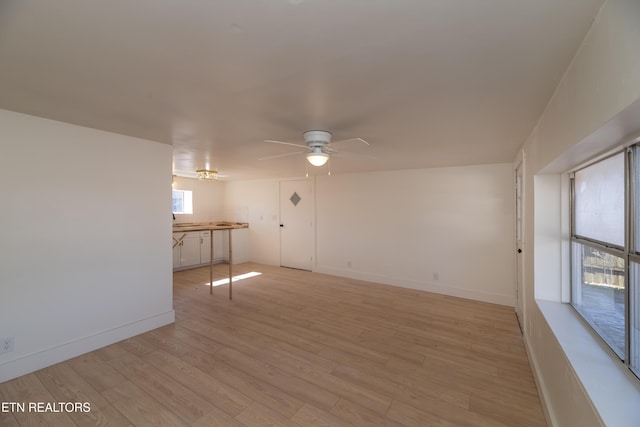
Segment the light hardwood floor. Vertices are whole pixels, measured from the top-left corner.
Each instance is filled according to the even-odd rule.
[[[234,266],[234,274],[261,272],[258,276],[234,282],[234,301],[227,300],[227,285],[219,286],[209,296],[207,267],[174,273],[174,300],[176,323],[1,384],[0,400],[7,402],[91,402],[90,413],[0,413],[0,426],[50,425],[55,426],[296,426],[481,426],[502,427],[546,425],[513,308],[313,273],[249,263]],[[225,277],[227,266],[216,266],[214,280]]]

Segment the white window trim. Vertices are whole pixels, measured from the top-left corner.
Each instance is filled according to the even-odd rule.
[[[193,192],[190,190],[181,190],[173,189],[172,192],[172,197],[174,192],[178,192],[178,191],[183,193],[183,212],[172,212],[176,215],[180,215],[193,214]]]
[[[640,416],[640,382],[604,341],[581,317],[570,304],[570,202],[570,186],[569,173],[560,175],[561,255],[561,297],[557,302],[535,297],[535,302],[570,364],[576,377],[601,420],[603,425],[621,427],[636,427]],[[536,287],[542,285],[536,280]]]
[[[536,303],[559,343],[580,382],[605,426],[635,427],[640,419],[640,383],[630,370],[619,360],[615,354],[594,331],[590,328],[573,308],[568,304],[537,299]]]

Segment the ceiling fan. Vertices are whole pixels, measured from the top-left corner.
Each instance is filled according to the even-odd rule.
[[[305,156],[307,160],[311,165],[319,167],[325,165],[331,156],[339,151],[334,148],[337,145],[355,142],[364,144],[369,147],[368,142],[361,138],[354,138],[331,142],[332,133],[324,130],[308,130],[303,135],[306,145],[273,140],[265,140],[265,142],[279,144],[294,146],[305,150],[265,157],[258,159],[263,160],[299,154],[307,152]]]

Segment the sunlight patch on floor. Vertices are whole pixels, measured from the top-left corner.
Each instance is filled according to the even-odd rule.
[[[251,272],[247,273],[235,276],[232,277],[234,283],[237,281],[257,276],[261,275],[263,273],[257,272]],[[213,286],[219,286],[224,285],[229,283],[229,279],[228,278],[224,278],[219,280],[213,281]],[[203,285],[210,286],[210,282],[206,281]]]

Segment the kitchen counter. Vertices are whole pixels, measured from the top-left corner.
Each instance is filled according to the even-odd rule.
[[[228,245],[229,267],[229,299],[232,300],[232,283],[233,279],[232,270],[232,230],[237,229],[248,228],[248,223],[233,222],[227,221],[216,221],[218,222],[182,223],[173,223],[173,232],[176,233],[194,231],[203,231],[208,230],[212,231],[219,230],[228,230]],[[209,265],[210,281],[210,294],[212,294],[213,284],[213,263],[214,259],[213,242],[213,235],[210,236],[210,261]],[[174,243],[176,240],[174,237]]]
[[[217,230],[226,230],[233,229],[248,228],[248,223],[233,222],[227,221],[219,221],[215,222],[204,222],[182,223],[173,223],[173,232],[190,231]]]

